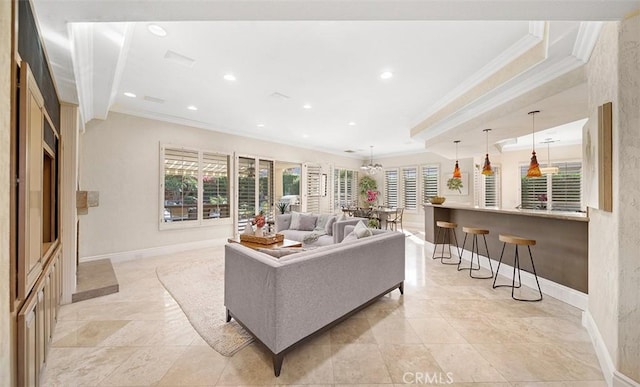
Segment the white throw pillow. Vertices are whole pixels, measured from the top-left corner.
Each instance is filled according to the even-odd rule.
[[[294,230],[298,230],[300,226],[300,216],[302,215],[301,213],[292,211],[291,214],[291,222],[289,228],[289,229]]]
[[[355,233],[359,240],[360,239],[366,237],[372,236],[373,234],[371,230],[361,221],[359,221],[356,225],[354,229],[353,233]]]
[[[358,239],[357,235],[353,231],[346,236],[345,235],[344,239],[340,242],[343,243],[354,241],[357,241]]]

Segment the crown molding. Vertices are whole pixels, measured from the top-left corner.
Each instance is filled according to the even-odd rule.
[[[587,63],[596,44],[603,24],[602,22],[581,22],[576,40],[573,48],[572,55],[584,63]]]

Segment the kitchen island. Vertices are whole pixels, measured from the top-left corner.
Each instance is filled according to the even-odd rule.
[[[440,205],[424,204],[425,216],[425,240],[434,244],[436,231],[436,221],[446,221],[458,223],[456,234],[461,247],[465,236],[461,227],[475,227],[487,229],[491,232],[486,237],[491,258],[498,261],[503,245],[498,239],[498,234],[508,234],[537,240],[537,244],[531,248],[538,276],[586,294],[588,290],[588,219],[587,213],[543,210],[506,209],[492,207],[479,207],[453,203]],[[532,272],[526,249],[521,251],[521,269]],[[513,265],[513,246],[507,246],[503,262],[508,265]],[[471,250],[471,242],[467,240],[466,250]],[[481,242],[480,253],[484,255],[484,244]]]

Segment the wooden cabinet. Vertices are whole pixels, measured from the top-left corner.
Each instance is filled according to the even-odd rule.
[[[58,308],[60,303],[60,294],[59,290],[60,278],[61,248],[58,244],[54,251],[49,255],[41,277],[36,283],[32,291],[18,314],[17,324],[18,338],[18,386],[37,386],[47,360],[48,351],[51,344],[56,321]]]

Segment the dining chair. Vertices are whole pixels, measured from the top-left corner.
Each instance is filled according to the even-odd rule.
[[[402,207],[399,208],[396,208],[395,218],[387,221],[387,228],[390,223],[392,229],[397,231],[397,227],[399,223],[401,229],[404,231],[402,223],[404,208]]]

